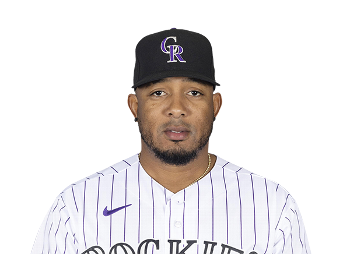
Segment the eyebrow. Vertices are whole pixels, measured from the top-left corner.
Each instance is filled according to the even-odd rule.
[[[183,77],[182,81],[187,82],[195,82],[199,83],[203,85],[213,86],[211,83],[195,78],[185,77]],[[164,78],[157,80],[152,81],[143,85],[141,86],[145,88],[146,88],[154,84],[166,82],[169,78],[167,77],[168,78]],[[215,90],[215,86],[214,85],[214,90]]]

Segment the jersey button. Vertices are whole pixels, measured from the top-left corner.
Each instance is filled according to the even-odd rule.
[[[175,221],[174,226],[178,228],[182,227],[182,222],[180,221]]]

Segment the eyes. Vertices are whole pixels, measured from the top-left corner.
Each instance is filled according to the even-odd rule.
[[[160,91],[156,91],[152,93],[151,92],[151,96],[159,97],[167,95],[166,94],[166,92],[159,90]],[[201,92],[194,90],[190,91],[187,94],[187,95],[195,97],[199,97],[199,96],[203,95]]]

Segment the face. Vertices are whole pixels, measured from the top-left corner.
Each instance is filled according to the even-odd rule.
[[[213,94],[213,86],[202,84],[183,77],[173,77],[164,79],[159,82],[146,86],[141,87],[136,89],[136,96],[129,96],[129,105],[131,110],[138,119],[139,128],[143,144],[165,163],[175,165],[184,165],[195,159],[200,151],[207,146],[212,130],[214,118],[217,114],[221,105],[221,98],[220,94]]]

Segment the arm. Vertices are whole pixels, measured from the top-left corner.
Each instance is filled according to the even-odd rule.
[[[292,197],[288,194],[285,202],[282,208],[278,222],[275,231],[276,238],[274,248],[274,254],[311,254],[304,225],[302,219],[301,214],[295,201]]]
[[[51,253],[62,254],[77,253],[77,242],[75,238],[75,235],[72,230],[70,220],[71,222],[71,218],[69,215],[62,196],[59,196],[55,201],[43,222],[40,228],[35,241],[31,254],[46,254]]]

